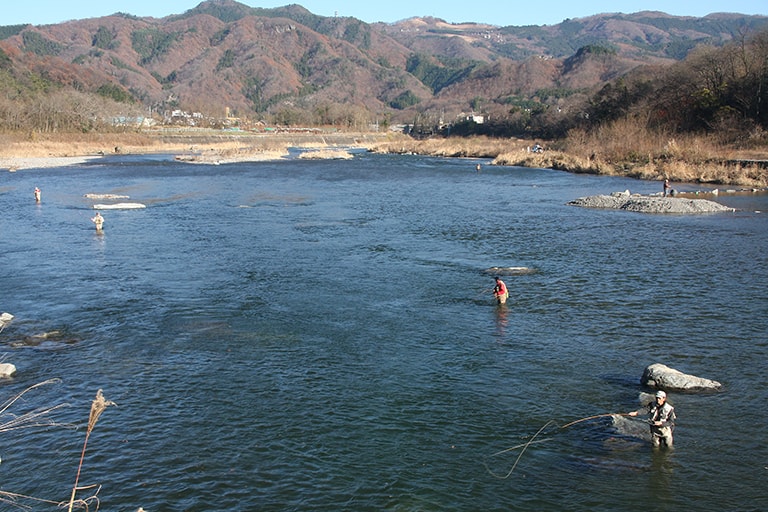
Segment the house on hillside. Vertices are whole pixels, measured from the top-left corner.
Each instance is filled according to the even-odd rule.
[[[460,120],[462,118],[466,121],[471,121],[477,124],[483,124],[484,122],[484,117],[483,115],[475,114],[476,113],[466,114],[463,113],[459,115]]]

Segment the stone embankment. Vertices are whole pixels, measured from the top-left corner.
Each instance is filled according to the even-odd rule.
[[[730,212],[735,210],[719,203],[706,199],[696,199],[673,197],[665,197],[658,195],[645,196],[638,194],[631,194],[628,190],[623,192],[616,192],[609,195],[599,195],[582,197],[569,202],[568,204],[588,208],[617,209],[636,212],[661,214],[665,213],[676,214],[692,214]]]

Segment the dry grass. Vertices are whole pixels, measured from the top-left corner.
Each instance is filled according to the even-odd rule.
[[[99,389],[94,400],[92,401],[87,429],[78,467],[77,474],[69,503],[69,512],[72,512],[76,501],[75,499],[77,491],[91,488],[94,486],[79,487],[78,485],[84,458],[89,438],[101,415],[105,411],[107,407],[117,405],[113,402],[105,399],[101,389]],[[80,503],[85,503],[85,500],[79,500]]]
[[[605,175],[618,175],[647,180],[662,180],[667,178],[675,182],[710,183],[762,188],[768,186],[768,171],[756,164],[740,163],[736,160],[768,160],[768,151],[739,151],[719,143],[715,137],[687,136],[671,136],[667,134],[650,132],[639,123],[624,119],[591,133],[580,131],[572,132],[567,139],[552,144],[542,153],[531,153],[530,148],[535,142],[516,139],[494,139],[483,137],[461,138],[436,138],[417,140],[404,136],[393,136],[371,149],[376,152],[402,154],[421,154],[430,156],[492,158],[495,165],[549,168],[571,172]]]
[[[500,165],[545,168],[564,170],[571,172],[595,174],[613,174],[613,169],[601,161],[594,159],[586,158],[557,151],[552,151],[548,150],[541,153],[535,153],[525,150],[520,150],[513,152],[503,153],[494,159],[493,165]]]
[[[567,154],[598,162],[601,169],[601,174],[615,174],[649,180],[662,180],[667,178],[676,182],[714,183],[754,187],[764,187],[768,185],[768,170],[756,165],[737,160],[768,160],[768,151],[762,150],[740,151],[719,141],[716,136],[685,135],[648,131],[642,122],[630,119],[624,119],[602,127],[593,132],[572,131],[562,145]]]
[[[88,157],[95,157],[108,154],[174,154],[178,160],[198,163],[213,164],[237,162],[275,160],[288,156],[288,147],[325,148],[332,153],[323,154],[321,158],[347,158],[339,148],[355,147],[368,149],[386,137],[386,133],[346,133],[342,132],[320,133],[287,132],[283,133],[226,132],[210,130],[178,129],[137,132],[92,134],[33,134],[26,136],[15,134],[0,134],[0,169],[16,170],[25,168],[56,167],[79,163]]]
[[[297,158],[303,159],[318,160],[341,159],[352,159],[353,155],[349,151],[340,149],[322,149],[320,150],[306,151],[301,153]]]
[[[101,486],[91,485],[83,487],[78,486],[84,457],[89,437],[95,427],[98,420],[107,407],[116,405],[115,403],[104,398],[101,389],[99,389],[91,405],[85,440],[83,445],[74,486],[68,504],[70,512],[75,508],[89,510],[95,505],[94,510],[98,510],[99,506],[98,493]],[[28,392],[47,384],[61,381],[58,379],[51,379],[29,387],[4,403],[0,407],[0,433],[23,428],[61,426],[65,425],[54,422],[50,417],[50,413],[65,404],[61,404],[46,408],[41,408],[19,415],[9,413],[8,409],[19,401]],[[26,501],[37,505],[56,506],[60,509],[65,507],[68,503],[33,497],[27,495],[0,490],[0,503],[22,510],[33,510],[33,506],[27,506]],[[96,489],[94,493],[83,499],[75,499],[77,490],[89,490]],[[7,416],[11,420],[6,420]]]
[[[226,132],[210,130],[180,130],[110,133],[29,134],[25,136],[17,134],[0,134],[0,158],[33,158],[87,156],[115,153],[196,153],[212,150],[226,155],[238,152],[281,151],[288,147],[369,147],[383,139],[386,134],[332,133],[327,134]]]
[[[0,157],[17,158],[64,157],[95,155],[102,153],[114,152],[114,148],[119,147],[134,148],[143,152],[156,145],[151,138],[142,134],[135,133],[115,134],[82,134],[42,135],[33,133],[25,137],[18,135],[0,135]]]
[[[32,385],[5,402],[0,407],[0,433],[6,433],[10,431],[15,430],[39,427],[48,427],[61,425],[52,420],[50,416],[53,411],[65,406],[65,404],[60,404],[50,407],[36,409],[20,414],[12,414],[8,413],[8,409],[21,399],[25,394],[42,386],[49,384],[60,382],[60,379],[50,379],[37,384]]]
[[[483,137],[459,138],[460,137],[448,138],[438,137],[418,140],[404,135],[390,134],[387,140],[379,143],[372,147],[371,151],[381,153],[404,154],[418,154],[431,156],[452,157],[495,158],[502,153],[521,150],[533,144],[529,141],[518,139],[503,139]]]
[[[14,430],[36,428],[47,429],[57,426],[67,426],[53,420],[51,413],[56,410],[67,404],[58,404],[53,406],[37,408],[20,414],[8,412],[11,407],[17,405],[24,407],[23,397],[27,393],[48,384],[58,383],[61,379],[50,379],[29,387],[0,405],[0,433],[7,433]],[[29,501],[38,504],[45,504],[55,506],[57,502],[33,497],[4,490],[0,490],[0,503],[20,510],[32,510],[32,507],[21,502]]]
[[[231,145],[225,144],[221,144],[214,147],[208,147],[202,150],[195,146],[175,157],[178,160],[192,163],[211,164],[217,164],[250,161],[261,161],[276,160],[284,157],[288,155],[288,151],[287,147],[270,149],[255,147],[245,147],[235,144]]]

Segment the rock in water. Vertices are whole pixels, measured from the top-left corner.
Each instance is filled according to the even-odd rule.
[[[708,379],[686,374],[660,363],[655,363],[646,367],[641,378],[641,383],[650,387],[667,390],[684,390],[688,391],[697,390],[719,390],[721,387],[721,383]]]
[[[694,214],[711,213],[732,212],[734,209],[706,199],[690,199],[666,197],[644,196],[637,194],[630,194],[626,191],[605,195],[599,195],[583,197],[570,201],[569,205],[591,208],[613,209],[644,213],[665,214]]]
[[[16,369],[15,365],[8,363],[0,363],[0,378],[8,378],[12,376],[16,373]]]

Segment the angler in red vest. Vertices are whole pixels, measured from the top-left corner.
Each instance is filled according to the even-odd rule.
[[[509,294],[506,284],[500,279],[497,275],[495,278],[496,284],[493,290],[494,296],[497,300],[498,304],[504,304],[508,298]]]

